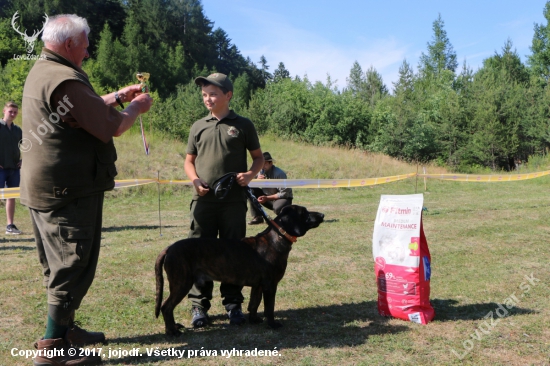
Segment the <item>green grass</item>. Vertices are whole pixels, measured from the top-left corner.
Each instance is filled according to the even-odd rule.
[[[416,172],[418,168],[421,174],[422,168],[380,154],[334,147],[318,147],[301,143],[285,141],[272,136],[262,136],[261,141],[262,151],[271,153],[275,160],[275,164],[286,171],[289,179],[307,178],[326,179],[363,178],[389,176]],[[163,135],[146,133],[152,155],[145,156],[139,134],[138,126],[134,126],[131,132],[115,139],[119,158],[117,165],[119,173],[116,179],[143,178],[156,178],[159,174],[161,179],[186,179],[183,168],[186,152],[186,142],[175,141],[168,139]],[[447,173],[443,168],[428,166],[427,173]]]
[[[228,327],[216,284],[212,303],[213,327],[195,331],[190,328],[190,305],[186,299],[175,310],[176,320],[189,328],[177,339],[164,337],[164,321],[154,318],[154,262],[161,249],[187,235],[189,220],[188,211],[191,195],[188,187],[161,186],[162,237],[159,228],[157,187],[153,185],[107,193],[105,204],[102,250],[97,276],[76,317],[86,329],[104,331],[109,341],[102,351],[138,348],[144,356],[105,360],[106,364],[176,365],[185,364],[223,365],[394,365],[462,364],[481,365],[542,365],[550,363],[549,273],[548,269],[550,233],[548,189],[550,176],[527,181],[504,183],[466,183],[429,180],[424,195],[424,227],[432,257],[431,300],[436,312],[435,320],[426,326],[379,317],[376,306],[377,292],[372,259],[372,231],[380,194],[415,194],[415,179],[371,187],[346,189],[295,190],[295,203],[326,214],[325,222],[294,244],[286,274],[279,286],[276,305],[276,316],[285,326],[274,332],[264,324]],[[10,356],[11,348],[31,349],[34,341],[43,335],[46,316],[46,298],[27,212],[23,206],[17,205],[16,222],[26,235],[0,238],[0,365],[28,365],[32,361]],[[381,156],[340,149],[310,147],[266,137],[261,144],[293,178],[352,178],[396,175],[416,171],[416,167]],[[120,178],[155,178],[159,169],[162,178],[185,179],[183,168],[184,145],[151,135],[152,156],[145,157],[136,134],[118,139]],[[180,360],[169,356],[147,356],[146,348],[163,350],[216,350],[219,355]],[[487,334],[483,333],[485,316],[513,294],[520,300],[503,319],[495,315],[496,324]],[[227,358],[220,355],[222,350],[272,350],[276,348],[281,356],[255,357],[238,356]],[[531,274],[540,281],[527,292],[520,288]],[[472,341],[473,349],[461,360],[451,350],[463,355],[468,340]],[[253,235],[263,228],[252,227],[247,235]],[[424,192],[423,182],[419,181],[417,191]],[[477,329],[480,339],[473,338]]]

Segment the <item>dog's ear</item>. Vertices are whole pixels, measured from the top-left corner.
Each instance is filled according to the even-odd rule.
[[[283,208],[279,214],[280,215],[285,215],[286,211],[291,210],[292,210],[292,207],[297,205],[291,205],[287,206],[283,207]]]
[[[287,221],[285,218],[288,216],[294,217],[295,216],[295,212],[299,206],[295,205],[290,205],[282,208],[282,209],[279,213],[275,218],[276,221]]]

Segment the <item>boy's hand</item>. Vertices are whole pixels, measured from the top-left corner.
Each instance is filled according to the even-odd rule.
[[[209,192],[209,188],[208,183],[199,178],[193,180],[193,184],[199,196],[203,196],[207,194]]]
[[[236,180],[239,185],[245,187],[243,186],[247,186],[254,177],[254,174],[250,171],[249,171],[245,173],[238,173],[236,176]]]

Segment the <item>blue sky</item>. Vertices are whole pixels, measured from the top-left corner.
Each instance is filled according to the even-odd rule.
[[[432,25],[440,13],[448,36],[457,56],[461,68],[464,61],[475,70],[481,67],[483,60],[501,51],[508,37],[524,62],[530,53],[534,24],[547,24],[542,12],[547,0],[502,0],[498,1],[470,0],[451,1],[441,0],[335,0],[203,0],[204,13],[214,24],[214,28],[219,27],[226,31],[243,56],[258,62],[262,54],[266,57],[271,73],[282,61],[293,76],[307,76],[312,81],[326,81],[328,73],[339,88],[345,87],[347,78],[354,61],[358,61],[365,72],[372,64],[381,75],[389,90],[398,76],[398,70],[404,59],[416,69],[420,55],[427,52],[427,43],[432,41],[433,34]]]

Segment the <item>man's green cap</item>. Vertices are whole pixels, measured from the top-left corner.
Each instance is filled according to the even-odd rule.
[[[219,73],[214,73],[206,77],[199,76],[194,80],[197,85],[202,86],[204,81],[225,89],[232,92],[233,90],[233,85],[229,78],[225,74]]]

